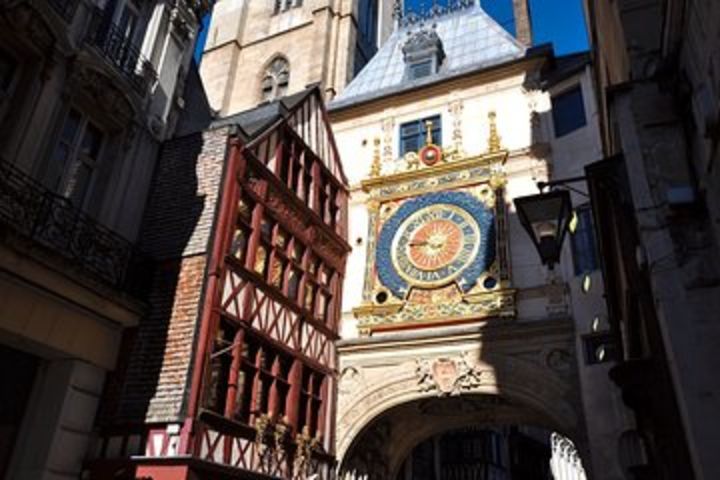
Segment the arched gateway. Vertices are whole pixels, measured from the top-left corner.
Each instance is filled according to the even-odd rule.
[[[443,334],[399,333],[387,335],[377,339],[365,338],[344,343],[340,346],[341,372],[338,401],[337,450],[341,471],[355,471],[372,479],[395,479],[403,462],[417,444],[435,435],[470,426],[532,425],[559,432],[573,439],[582,451],[585,435],[582,420],[575,406],[579,404],[577,378],[574,362],[574,340],[570,321],[561,319],[532,325],[492,324],[448,330]]]

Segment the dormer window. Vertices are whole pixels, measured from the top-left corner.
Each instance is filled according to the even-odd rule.
[[[275,99],[286,95],[288,90],[289,80],[289,64],[286,59],[279,57],[274,59],[266,70],[263,78],[261,82],[261,97],[262,101],[271,101]]]
[[[414,80],[429,76],[438,72],[445,57],[442,42],[434,28],[422,28],[415,32],[411,33],[408,39],[402,47],[406,69],[405,78],[408,80]]]
[[[302,6],[302,0],[275,0],[274,7],[274,14],[277,14],[293,8]]]
[[[431,59],[426,60],[415,63],[408,65],[408,78],[412,80],[428,76],[433,73],[433,63]]]

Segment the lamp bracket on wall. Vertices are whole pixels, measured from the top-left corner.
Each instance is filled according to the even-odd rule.
[[[589,198],[589,194],[567,184],[573,183],[584,182],[587,180],[587,176],[579,176],[577,177],[572,177],[564,179],[560,179],[549,181],[540,181],[536,183],[539,190],[542,194],[546,189],[552,190],[557,187],[561,186],[567,189],[585,197]]]

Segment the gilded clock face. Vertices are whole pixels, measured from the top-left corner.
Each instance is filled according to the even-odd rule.
[[[448,191],[426,194],[406,201],[386,220],[379,233],[376,249],[376,267],[380,282],[396,297],[404,299],[411,288],[438,288],[455,282],[462,291],[469,291],[476,283],[479,276],[486,271],[494,259],[494,213],[470,193],[461,191]]]
[[[477,254],[480,244],[480,229],[475,219],[465,210],[454,205],[438,203],[422,208],[410,215],[396,231],[392,249],[392,260],[398,274],[411,284],[423,287],[437,287],[448,283],[457,277],[471,262]]]

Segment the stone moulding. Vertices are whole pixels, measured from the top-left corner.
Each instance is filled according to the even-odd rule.
[[[459,358],[436,358],[432,362],[428,359],[417,359],[416,374],[418,378],[418,386],[421,392],[434,391],[440,396],[457,395],[464,391],[470,391],[481,386],[483,383],[490,384],[495,382],[494,373],[490,370],[482,371],[478,365],[471,365],[468,361],[466,352],[462,352]]]
[[[367,304],[353,309],[353,314],[358,320],[358,327],[361,334],[368,334],[374,331],[390,330],[409,327],[440,323],[464,323],[489,319],[514,319],[516,315],[516,289],[507,289],[484,293],[467,295],[463,302],[434,304],[415,304],[409,303],[403,304],[379,305]]]
[[[427,188],[449,187],[478,183],[478,178],[489,178],[494,174],[492,166],[504,164],[508,158],[509,152],[505,150],[466,158],[429,167],[422,167],[388,175],[371,177],[361,182],[362,189],[376,199],[385,199],[401,192],[404,196],[412,194],[422,193]],[[397,188],[382,188],[395,185]],[[473,175],[459,173],[469,172]]]
[[[461,350],[445,355],[421,355],[416,359],[385,366],[381,371],[374,374],[359,364],[345,366],[353,369],[353,374],[341,392],[339,400],[337,444],[337,457],[341,464],[352,442],[369,423],[394,407],[413,401],[440,398],[444,401],[450,397],[480,395],[488,395],[497,401],[504,400],[518,413],[537,414],[541,423],[567,434],[580,436],[582,426],[569,396],[577,379],[570,371],[559,372],[551,369],[545,364],[542,352],[529,358],[512,353],[484,355],[481,362],[476,360],[469,351]]]

